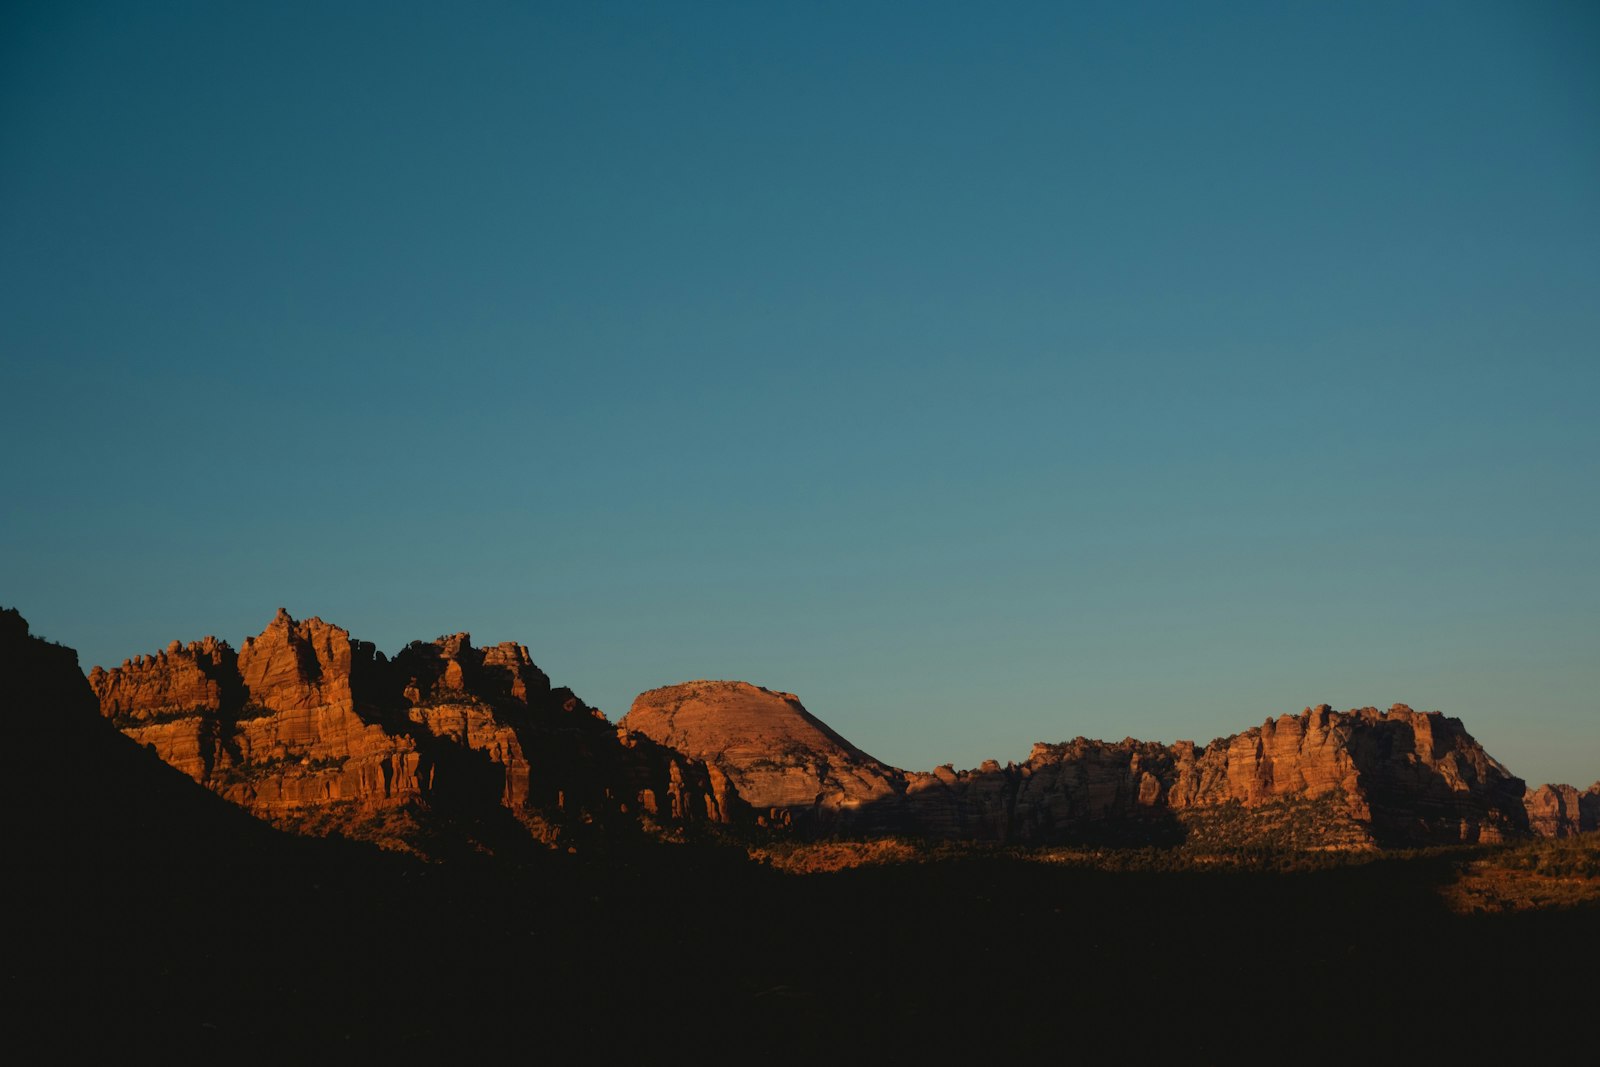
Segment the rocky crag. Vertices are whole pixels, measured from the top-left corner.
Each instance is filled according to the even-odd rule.
[[[1322,849],[1483,842],[1583,826],[1576,791],[1537,794],[1541,815],[1529,822],[1536,803],[1524,800],[1525,785],[1485,752],[1456,719],[1399,705],[1340,712],[1321,705],[1200,746],[1186,740],[1169,746],[1131,739],[1110,743],[1079,738],[1062,744],[1038,744],[1022,763],[987,762],[975,770],[902,771],[871,757],[820,723],[795,697],[736,682],[699,682],[653,690],[640,696],[622,724],[723,771],[755,809],[815,832],[896,833],[945,839],[1024,843],[1191,844]]]
[[[1342,712],[1320,705],[1205,744],[1088,740],[1036,745],[1022,762],[908,772],[871,757],[809,712],[796,696],[740,682],[696,681],[645,692],[615,727],[569,690],[554,687],[520,644],[475,648],[467,633],[414,642],[390,657],[319,618],[296,621],[281,610],[264,631],[237,650],[211,637],[91,671],[87,681],[103,717],[196,782],[282,827],[313,833],[338,833],[426,851],[427,819],[514,820],[522,837],[565,846],[645,831],[676,836],[691,825],[735,827],[802,838],[839,834],[1027,844],[1186,845],[1208,848],[1348,849],[1496,841],[1530,835],[1565,836],[1600,825],[1600,783],[1583,793],[1567,785],[1530,790],[1483,750],[1456,719],[1399,705]]]
[[[736,810],[737,798],[721,773],[649,740],[620,731],[568,689],[554,688],[523,646],[511,642],[477,649],[465,633],[411,643],[391,658],[317,617],[298,622],[281,609],[264,631],[237,650],[212,637],[129,660],[110,670],[94,667],[87,679],[104,717],[197,782],[279,825],[406,841],[415,829],[397,812],[509,813],[538,839],[551,843],[609,831],[727,821]]]
[[[1492,854],[1523,865],[1461,879],[1461,894],[1495,906],[1467,920],[1437,906],[1448,873],[1439,862],[1362,863],[1287,877],[1229,869],[1212,876],[1137,867],[1107,870],[1008,859],[892,864],[814,880],[781,877],[726,850],[652,849],[615,864],[541,851],[533,862],[425,864],[353,843],[282,834],[135,743],[108,722],[71,649],[33,637],[17,613],[0,611],[0,670],[13,758],[0,782],[7,801],[13,929],[6,945],[12,1046],[31,1059],[179,1058],[304,1057],[305,1049],[356,1048],[370,1058],[504,1058],[528,1053],[633,1062],[658,1053],[699,1004],[717,1005],[718,1040],[799,1057],[837,1055],[841,1032],[868,1056],[975,1049],[992,1058],[1059,1054],[1062,1044],[1115,1056],[1156,1020],[1184,1051],[1203,1060],[1348,1059],[1379,1047],[1451,1062],[1552,1060],[1571,1055],[1571,1028],[1537,1023],[1579,1017],[1592,1005],[1596,907],[1569,897],[1536,915],[1497,913],[1512,894],[1576,887],[1594,850],[1578,840]],[[1297,1008],[1294,990],[1267,1004],[1278,975],[1336,1005],[1339,1026]],[[192,677],[166,687],[174,714],[206,686]],[[619,960],[646,977],[643,996],[619,988]],[[1404,979],[1403,1001],[1366,995],[1389,975]],[[1252,1004],[1247,1038],[1224,1024]],[[467,691],[475,688],[470,656],[456,655]],[[530,757],[529,795],[539,791],[538,761]],[[223,688],[223,710],[244,698]]]
[[[1581,833],[1600,830],[1600,780],[1581,792],[1573,786],[1562,784],[1548,784],[1527,792],[1524,801],[1531,828],[1537,835],[1545,837],[1569,837]]]

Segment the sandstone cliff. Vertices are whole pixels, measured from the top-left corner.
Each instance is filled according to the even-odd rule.
[[[722,770],[755,807],[805,822],[853,832],[891,832],[939,838],[1032,843],[1095,841],[1130,844],[1276,845],[1291,848],[1339,848],[1492,841],[1529,832],[1523,784],[1483,751],[1455,719],[1403,706],[1338,712],[1323,704],[1207,744],[1087,741],[1036,745],[1025,761],[961,771],[947,765],[928,772],[904,772],[873,759],[821,723],[792,696],[734,682],[694,682],[641,694],[623,724]]]
[[[195,781],[282,826],[414,846],[422,816],[514,825],[521,837],[568,844],[645,830],[675,834],[691,824],[762,823],[802,837],[836,832],[1016,843],[1089,843],[1336,849],[1494,841],[1531,833],[1555,836],[1592,830],[1600,820],[1600,783],[1583,793],[1564,785],[1530,791],[1479,746],[1456,719],[1399,705],[1339,712],[1322,704],[1206,744],[1087,740],[1036,745],[1023,761],[908,773],[869,756],[805,709],[797,697],[740,682],[692,682],[646,692],[616,727],[536,667],[525,647],[511,642],[478,649],[465,632],[412,643],[390,658],[317,617],[298,622],[283,610],[237,651],[212,637],[91,671],[88,681],[102,716]]]
[[[1226,844],[1273,843],[1302,848],[1492,841],[1527,830],[1519,799],[1523,785],[1483,751],[1454,719],[1398,705],[1386,711],[1369,708],[1341,713],[1322,705],[1295,716],[1286,715],[1202,747],[1186,741],[1166,746],[1128,739],[1116,744],[1078,739],[1063,745],[1036,745],[1022,765],[957,774],[947,768],[935,773],[937,783],[917,775],[909,799],[934,812],[933,825],[942,831],[952,809],[969,826],[977,821],[994,839],[1032,841],[1071,839],[1120,822],[1123,836],[1151,841],[1186,839]]]
[[[1600,781],[1581,792],[1569,784],[1548,784],[1527,792],[1524,801],[1531,828],[1535,833],[1545,837],[1569,837],[1575,834],[1600,830]]]
[[[808,712],[793,694],[776,692],[742,682],[699,681],[653,690],[639,696],[619,726],[717,768],[747,804],[761,813],[758,818],[835,825],[846,811],[862,812],[903,792],[903,776],[849,743]]]
[[[479,650],[465,633],[408,645],[390,661],[373,646],[316,617],[298,622],[281,609],[269,625],[237,651],[211,637],[89,673],[89,682],[103,716],[199,783],[278,823],[407,844],[406,820],[391,817],[397,808],[409,813],[446,811],[480,820],[491,809],[503,809],[540,840],[553,842],[602,831],[729,818],[735,800],[722,775],[641,738],[628,739],[568,690],[553,688],[523,646],[507,643]]]

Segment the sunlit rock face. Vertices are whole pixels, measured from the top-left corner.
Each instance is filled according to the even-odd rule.
[[[1036,746],[1022,763],[987,762],[977,769],[906,772],[874,760],[809,713],[794,696],[739,682],[695,682],[646,692],[638,698],[622,724],[723,771],[752,806],[805,827],[895,833],[946,839],[1028,843],[1174,844],[1186,842],[1326,850],[1496,840],[1529,832],[1522,783],[1492,759],[1454,719],[1405,707],[1337,712],[1322,704],[1205,745],[1077,740]]]
[[[96,667],[88,676],[103,713],[135,740],[154,749],[164,760],[231,799],[259,811],[338,802],[365,805],[402,802],[422,795],[428,768],[413,739],[386,729],[382,721],[381,658],[370,644],[353,640],[347,631],[316,618],[296,622],[282,609],[261,634],[246,640],[238,652],[211,636],[185,646],[175,641],[163,652],[134,658],[109,671]]]
[[[911,773],[882,763],[831,729],[791,695],[732,680],[691,682],[646,692],[616,727],[569,690],[554,687],[519,643],[477,648],[465,632],[410,643],[391,658],[317,617],[301,621],[281,612],[238,650],[210,637],[91,671],[87,682],[103,717],[192,779],[280,825],[383,839],[396,831],[384,812],[447,812],[459,822],[513,821],[525,836],[549,843],[644,831],[673,834],[692,823],[768,826],[796,836],[890,834],[985,842],[1344,849],[1491,841],[1531,834],[1558,836],[1592,830],[1600,823],[1600,788],[1549,786],[1531,791],[1484,751],[1456,719],[1399,705],[1339,712],[1323,704],[1208,743],[1075,740],[1035,746],[1023,761]]]
[[[1404,707],[1337,712],[1323,705],[1199,746],[1185,740],[1169,746],[1129,739],[1114,744],[1080,738],[1061,744],[1037,744],[1024,762],[960,772],[948,767],[908,776],[908,824],[942,836],[964,836],[1035,843],[1076,840],[1158,844],[1179,842],[1345,849],[1387,845],[1493,841],[1528,831],[1519,795],[1524,787],[1468,736],[1457,720]]]
[[[1547,784],[1527,792],[1524,800],[1531,829],[1543,837],[1568,837],[1581,833],[1600,830],[1600,782],[1596,782],[1581,793],[1575,786],[1561,784]]]
[[[736,681],[696,681],[649,691],[638,697],[619,725],[631,733],[644,736],[720,771],[740,797],[766,820],[797,820],[809,827],[893,825],[889,813],[904,790],[904,776],[851,744],[808,712],[795,696]]]
[[[1528,832],[1521,800],[1524,784],[1485,752],[1456,719],[1398,704],[1385,711],[1369,707],[1340,713],[1320,704],[1295,716],[1283,716],[1184,756],[1174,807],[1199,808],[1234,802],[1249,810],[1280,799],[1328,800],[1327,809],[1366,827],[1379,845],[1402,845],[1494,841]]]
[[[320,830],[364,836],[383,809],[447,807],[454,818],[481,819],[495,807],[509,813],[534,837],[551,843],[577,834],[729,818],[737,803],[723,776],[643,739],[629,739],[569,690],[554,688],[521,644],[506,643],[479,650],[464,632],[406,646],[392,661],[345,630],[316,618],[296,620],[282,610],[237,652],[212,637],[90,672],[89,684],[106,719],[197,781],[265,817],[302,826],[313,816]]]

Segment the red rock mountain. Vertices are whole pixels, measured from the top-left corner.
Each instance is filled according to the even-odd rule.
[[[1028,843],[1268,845],[1294,849],[1357,848],[1498,840],[1531,833],[1558,836],[1594,829],[1600,820],[1600,783],[1583,793],[1564,785],[1529,791],[1451,718],[1402,706],[1341,712],[1320,705],[1206,744],[1086,740],[1036,745],[1023,762],[908,773],[869,756],[805,709],[797,697],[740,682],[697,681],[644,692],[618,726],[548,679],[518,643],[476,648],[466,633],[413,642],[390,658],[321,619],[296,620],[283,611],[238,650],[211,637],[92,671],[87,679],[103,716],[195,781],[282,827],[317,833],[332,831],[423,850],[433,822],[516,825],[521,837],[566,844],[643,831],[672,833],[689,824],[777,824],[794,833],[904,834],[946,839]]]
[[[1536,790],[1529,790],[1525,797],[1525,805],[1532,830],[1540,836],[1551,837],[1569,837],[1579,833],[1600,830],[1600,780],[1581,792],[1571,785],[1547,784]]]
[[[317,618],[297,621],[281,610],[261,634],[247,640],[238,652],[212,637],[130,660],[109,671],[96,666],[88,678],[103,715],[194,780],[273,821],[302,829],[313,816],[315,829],[408,842],[410,824],[395,812],[505,810],[543,841],[619,827],[727,820],[737,802],[722,775],[643,738],[620,732],[569,690],[553,688],[523,646],[507,643],[479,650],[465,633],[409,644],[390,661],[370,645]]]
[[[1293,848],[1340,848],[1497,840],[1530,832],[1524,784],[1488,755],[1454,718],[1404,707],[1338,712],[1322,705],[1207,744],[1076,741],[1036,745],[1024,762],[959,771],[947,765],[930,772],[905,772],[873,759],[821,723],[792,696],[737,682],[700,681],[641,694],[622,724],[723,771],[752,805],[807,825],[861,832],[889,831],[943,838],[1037,843],[1088,840],[1130,843],[1274,843]]]
[[[678,752],[701,754],[692,757],[724,772],[742,799],[767,817],[787,822],[797,815],[833,821],[844,811],[860,812],[903,793],[903,775],[860,750],[808,712],[793,694],[776,692],[741,682],[700,681],[653,690],[640,695],[620,724],[625,730],[651,738]]]

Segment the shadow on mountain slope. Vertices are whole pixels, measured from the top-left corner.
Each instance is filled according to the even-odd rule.
[[[724,848],[616,849],[601,864],[556,854],[429,865],[351,842],[299,839],[271,830],[164,765],[99,719],[71,652],[29,637],[6,617],[0,666],[14,700],[8,717],[12,919],[5,967],[19,1050],[59,1060],[79,1054],[166,1055],[183,1060],[461,1058],[469,1055],[742,1058],[777,1061],[977,1050],[989,1056],[1107,1054],[1213,1062],[1323,1062],[1357,1056],[1540,1054],[1592,1005],[1598,912],[1592,908],[1461,919],[1443,910],[1436,889],[1453,875],[1447,858],[1388,859],[1288,876],[1233,871],[1105,872],[974,856],[955,862],[869,868],[801,878],[771,872]]]

